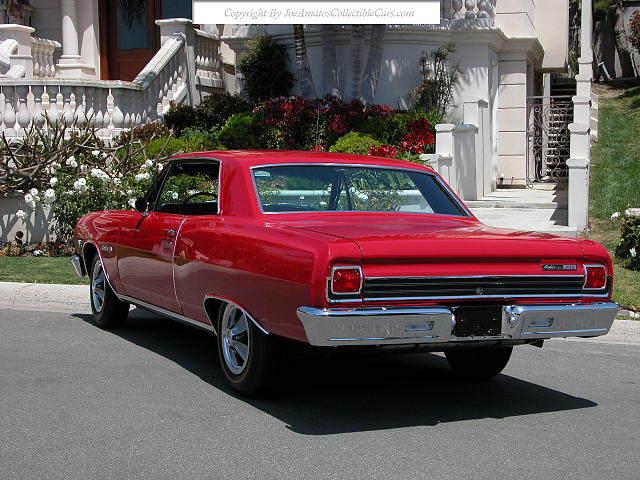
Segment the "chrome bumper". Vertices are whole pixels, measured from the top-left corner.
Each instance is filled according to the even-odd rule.
[[[77,275],[82,277],[87,275],[82,258],[77,255],[73,255],[70,259],[73,266],[77,274]]]
[[[580,337],[589,337],[607,334],[620,307],[615,301],[605,303],[540,305],[513,305],[503,307],[501,335],[485,337],[455,337],[452,332],[455,325],[454,309],[446,307],[376,308],[341,309],[320,309],[309,307],[300,307],[296,313],[303,325],[310,344],[320,346],[407,344],[508,340],[528,340],[575,336]]]

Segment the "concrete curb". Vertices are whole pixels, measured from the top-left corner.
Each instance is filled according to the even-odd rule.
[[[89,298],[89,285],[70,285],[0,282],[0,309],[13,310],[48,311],[62,313],[91,313]],[[609,343],[640,344],[640,321],[619,319],[615,321],[610,332],[606,336],[590,339],[574,339],[582,341],[605,342]]]

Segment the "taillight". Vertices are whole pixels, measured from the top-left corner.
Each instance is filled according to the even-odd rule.
[[[606,268],[601,265],[585,265],[585,280],[584,289],[604,289],[606,286],[607,277],[606,272]]]
[[[361,269],[357,266],[337,266],[332,269],[331,278],[331,293],[340,295],[351,294],[359,294],[361,290],[363,281]]]

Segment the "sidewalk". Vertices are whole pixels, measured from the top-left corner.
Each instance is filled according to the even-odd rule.
[[[91,313],[89,301],[89,285],[67,285],[0,282],[0,310],[22,310],[45,311],[64,313]],[[615,343],[635,343],[640,344],[640,321],[628,320],[615,320],[610,333],[602,337],[587,339],[587,341]],[[583,341],[586,339],[573,339]]]

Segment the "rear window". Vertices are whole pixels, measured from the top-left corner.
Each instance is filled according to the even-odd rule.
[[[465,211],[443,186],[434,175],[416,171],[371,167],[324,165],[288,165],[284,166],[266,166],[253,168],[253,175],[262,212],[272,213],[340,211],[349,212],[397,212],[467,216]]]

